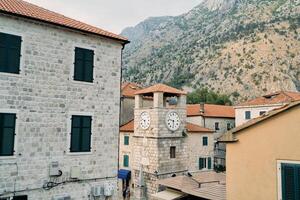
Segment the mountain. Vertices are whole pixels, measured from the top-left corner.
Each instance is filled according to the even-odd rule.
[[[282,0],[204,0],[202,3],[187,13],[179,16],[152,17],[142,22],[134,27],[126,28],[121,34],[129,38],[132,42],[124,49],[124,76],[127,81],[134,81],[146,85],[161,82],[168,83],[177,87],[184,87],[190,90],[206,87],[214,91],[230,95],[234,101],[245,100],[252,97],[279,90],[300,91],[300,1]]]

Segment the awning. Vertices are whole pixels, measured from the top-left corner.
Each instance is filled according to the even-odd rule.
[[[173,190],[167,189],[166,190],[159,192],[155,194],[151,195],[154,199],[159,200],[175,200],[180,198],[184,196],[185,196],[185,194],[181,192]]]
[[[123,169],[120,169],[118,172],[118,177],[119,179],[128,180],[131,178],[131,171]]]

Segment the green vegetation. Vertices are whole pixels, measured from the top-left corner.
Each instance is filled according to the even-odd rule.
[[[203,102],[206,103],[210,104],[227,105],[232,105],[232,103],[228,95],[220,94],[216,93],[213,91],[208,90],[207,88],[202,88],[204,89],[198,89],[193,92],[189,93],[187,96],[187,103],[191,104],[195,104]]]

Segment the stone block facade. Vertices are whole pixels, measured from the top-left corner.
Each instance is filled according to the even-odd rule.
[[[119,122],[120,77],[121,55],[122,43],[94,35],[85,34],[31,20],[0,14],[0,32],[22,36],[20,74],[0,73],[0,112],[9,112],[16,113],[17,118],[16,122],[15,151],[14,156],[8,157],[0,157],[0,197],[15,194],[27,194],[29,200],[50,200],[54,195],[69,194],[73,200],[89,199],[91,194],[91,186],[96,185],[103,185],[112,184],[115,189],[115,193],[110,199],[117,199],[118,140]],[[89,153],[69,153],[70,139],[70,126],[72,114],[92,115],[92,139],[91,143],[92,149]],[[75,46],[94,50],[94,83],[88,83],[73,81],[74,65],[74,52]],[[48,181],[52,180],[49,176],[49,166],[52,161],[57,161],[62,174],[56,181],[60,183],[65,182],[50,190],[45,190],[41,187]],[[70,169],[75,166],[79,167],[81,171],[80,179],[70,182]]]

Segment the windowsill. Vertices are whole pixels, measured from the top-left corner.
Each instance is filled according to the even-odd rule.
[[[21,76],[21,70],[20,73],[17,74],[15,73],[1,72],[0,71],[0,76],[3,75],[13,77],[20,78]]]
[[[0,160],[13,160],[17,158],[16,155],[11,155],[13,156],[0,156]]]
[[[68,152],[65,154],[72,156],[79,156],[88,155],[92,155],[93,154],[92,151],[90,152]]]
[[[71,82],[75,84],[86,85],[92,86],[95,85],[95,82],[89,82],[74,80],[72,78]]]

